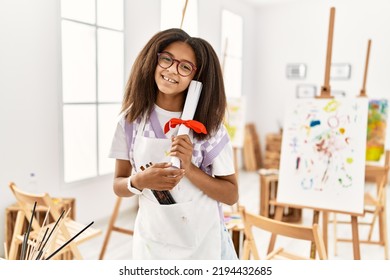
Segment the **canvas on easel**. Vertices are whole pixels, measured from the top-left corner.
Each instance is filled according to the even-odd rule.
[[[347,99],[322,99],[296,100],[286,111],[282,146],[277,203],[302,206],[309,208],[327,210],[360,215],[363,213],[365,157],[366,134],[362,132],[367,130],[367,119],[368,103],[367,99],[359,98]]]
[[[357,217],[363,215],[364,201],[364,183],[366,139],[368,104],[367,98],[336,99],[331,95],[330,76],[330,69],[332,58],[332,49],[335,14],[335,8],[331,7],[330,14],[324,81],[320,95],[313,100],[297,100],[289,105],[286,115],[283,137],[279,175],[279,185],[276,202],[275,219],[281,220],[284,206],[313,209],[313,224],[318,223],[320,211],[323,216],[323,231],[325,246],[327,246],[328,212],[350,214],[354,259],[360,259],[359,233]],[[269,253],[274,247],[277,235],[273,234],[269,246]],[[312,242],[311,255],[315,254],[314,246]],[[365,96],[364,89],[360,97]]]
[[[387,99],[369,99],[368,118],[367,139],[366,161],[380,161],[384,153],[385,149],[385,141],[387,125],[388,111],[388,103]]]
[[[227,114],[224,123],[230,138],[233,148],[239,148],[239,149],[243,148],[244,144],[245,120],[245,107],[246,103],[244,97],[239,97],[235,98],[227,98]]]

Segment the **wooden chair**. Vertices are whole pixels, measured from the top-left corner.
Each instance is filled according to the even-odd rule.
[[[365,170],[367,178],[374,178],[376,185],[376,191],[374,192],[366,191],[364,195],[364,216],[358,220],[358,225],[368,227],[368,232],[367,239],[361,239],[358,241],[362,244],[375,244],[384,246],[385,259],[389,259],[389,251],[387,227],[386,191],[388,180],[388,175],[390,164],[390,151],[386,151],[384,164],[380,166],[367,164]],[[350,222],[339,220],[334,216],[333,224],[334,228],[335,253],[337,254],[337,242],[350,242],[351,239],[337,237],[337,224],[345,224]],[[379,237],[375,240],[373,240],[373,232],[376,226],[378,226]]]
[[[30,237],[37,240],[38,233],[47,227],[51,229],[54,226],[55,222],[48,225],[41,225],[42,222],[38,221],[35,216],[31,219],[33,206],[36,201],[37,208],[39,207],[45,209],[52,217],[54,221],[58,221],[61,215],[51,197],[47,193],[39,194],[33,194],[21,191],[12,181],[9,186],[22,210],[18,211],[11,244],[8,255],[8,259],[12,260],[16,259],[20,245],[23,240],[22,229],[25,218],[32,221],[31,226],[31,232]],[[58,229],[54,241],[49,243],[53,246],[46,253],[48,254],[54,251],[81,231],[86,225],[77,222],[69,218],[65,218],[63,221],[58,223]],[[102,230],[89,227],[59,252],[58,256],[65,253],[72,254],[72,259],[83,259],[77,245],[98,236]]]
[[[253,227],[270,233],[287,237],[299,240],[309,241],[314,243],[319,259],[323,260],[327,259],[327,255],[323,238],[317,224],[313,224],[313,226],[306,226],[293,224],[275,220],[262,216],[246,212],[244,207],[241,207],[240,211],[243,218],[245,235],[243,254],[242,259],[247,260],[251,259],[251,255],[256,260],[260,259],[253,232]],[[302,256],[292,252],[288,252],[283,248],[278,248],[267,254],[263,259],[272,260],[280,259],[289,260],[310,260],[311,258]]]

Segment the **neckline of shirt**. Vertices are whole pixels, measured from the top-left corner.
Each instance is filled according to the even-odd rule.
[[[170,117],[180,118],[182,114],[181,110],[180,112],[175,112],[166,110],[162,108],[155,104],[154,107],[157,113]]]

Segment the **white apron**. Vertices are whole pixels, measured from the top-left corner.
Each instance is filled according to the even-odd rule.
[[[217,202],[210,198],[197,188],[188,180],[188,179],[183,178],[180,182],[171,192],[177,204],[167,205],[160,205],[155,198],[151,190],[145,189],[139,197],[139,210],[136,218],[133,239],[133,259],[153,260],[160,259],[221,259],[221,229],[219,212]],[[170,162],[170,158],[166,156],[169,152],[171,147],[171,139],[152,138],[144,137],[142,132],[145,126],[145,117],[138,128],[135,139],[133,156],[136,171],[141,172],[140,167],[149,163]]]

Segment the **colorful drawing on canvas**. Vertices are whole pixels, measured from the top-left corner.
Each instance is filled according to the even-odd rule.
[[[366,136],[367,123],[368,99],[359,98],[349,99],[343,98],[341,99],[313,99],[307,100],[297,99],[286,111],[284,127],[277,199],[278,202],[293,205],[297,205],[310,208],[332,210],[339,212],[361,214],[363,210]]]
[[[385,145],[385,140],[387,123],[388,105],[388,101],[385,99],[380,99],[376,100],[369,100],[367,132],[367,138],[366,161],[379,161],[384,153]]]
[[[227,101],[227,112],[224,123],[231,140],[233,147],[238,148],[242,148],[244,144],[245,119],[245,100],[242,96],[241,98],[229,98]]]

